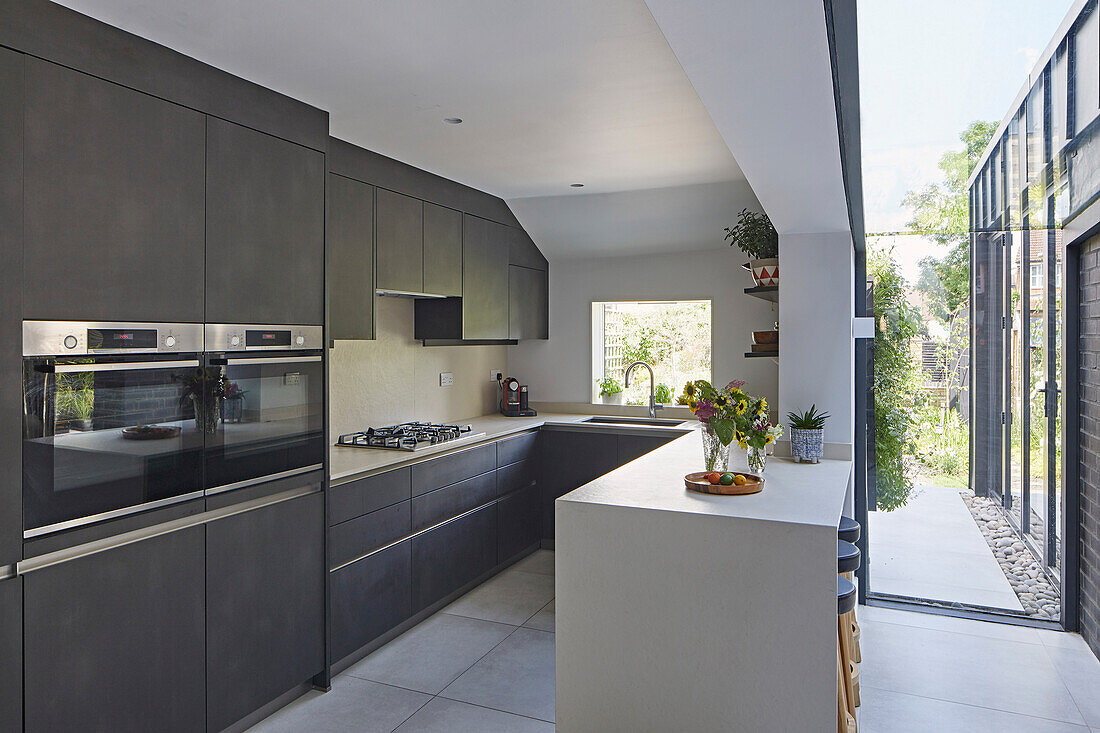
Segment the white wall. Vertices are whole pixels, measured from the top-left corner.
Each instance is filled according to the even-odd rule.
[[[330,353],[330,424],[333,435],[411,420],[442,422],[466,419],[497,411],[497,385],[489,381],[489,371],[496,368],[508,374],[508,355],[506,346],[425,347],[413,339],[413,300],[408,298],[380,297],[376,299],[377,340],[372,341],[338,341]],[[453,372],[456,384],[445,388],[439,386],[439,372]]]
[[[854,431],[854,351],[851,327],[853,313],[854,269],[852,240],[848,233],[780,234],[780,331],[779,406],[780,414],[807,409],[813,404],[833,415],[826,425],[825,440],[830,443],[852,444]]]
[[[530,386],[532,402],[590,402],[592,379],[591,304],[595,301],[622,300],[687,300],[712,299],[712,368],[714,381],[724,383],[735,378],[748,380],[748,391],[767,396],[773,405],[777,404],[777,366],[768,358],[745,359],[743,354],[750,350],[752,330],[769,330],[779,315],[770,303],[744,294],[744,288],[753,286],[751,275],[740,267],[745,259],[738,251],[727,249],[698,252],[625,257],[554,259],[550,271],[550,339],[546,341],[526,341],[508,349],[511,374]]]

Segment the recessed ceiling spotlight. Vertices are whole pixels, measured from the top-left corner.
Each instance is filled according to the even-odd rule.
[[[568,185],[571,187],[575,188],[579,188],[584,187],[584,183],[573,183]]]
[[[443,121],[448,124],[457,125],[463,122],[462,118],[454,117],[446,117]]]

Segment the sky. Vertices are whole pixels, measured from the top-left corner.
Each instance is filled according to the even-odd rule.
[[[1072,5],[1074,0],[858,0],[862,161],[866,228],[868,234],[903,230],[911,214],[900,205],[905,193],[941,179],[937,161],[945,151],[963,149],[958,134],[974,119],[1000,123],[1028,78],[1029,73]],[[904,276],[915,283],[918,260],[927,255],[943,256],[945,249],[921,236],[892,237],[896,258]]]

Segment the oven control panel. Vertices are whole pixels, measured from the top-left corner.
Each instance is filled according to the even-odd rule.
[[[23,356],[55,356],[111,354],[173,353],[197,353],[203,350],[203,329],[201,324],[35,321],[23,321]]]
[[[323,348],[322,334],[324,329],[320,326],[236,324],[207,324],[205,328],[205,343],[208,351],[300,350],[314,350]]]

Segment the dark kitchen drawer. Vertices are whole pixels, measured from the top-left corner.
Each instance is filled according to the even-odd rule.
[[[498,496],[502,496],[531,484],[535,480],[534,475],[535,460],[528,460],[506,466],[497,470],[497,486]]]
[[[406,467],[329,488],[329,525],[331,526],[410,498],[411,494],[411,469]]]
[[[329,532],[329,550],[331,567],[336,567],[410,535],[410,500],[405,501],[369,513],[332,527]]]
[[[497,497],[497,481],[495,472],[490,472],[414,497],[412,501],[412,531],[418,531],[452,518],[462,513],[486,504]]]
[[[418,612],[477,578],[495,566],[497,549],[497,505],[493,504],[453,522],[448,523],[413,538],[413,613]]]
[[[541,540],[541,498],[537,486],[529,485],[502,498],[498,504],[498,563],[504,562]]]
[[[489,444],[463,450],[434,459],[425,461],[412,466],[412,495],[416,496],[493,470],[496,466],[496,443]]]
[[[537,440],[539,434],[537,430],[517,436],[504,439],[497,443],[497,466],[499,467],[526,460],[534,455]]]
[[[331,661],[336,662],[408,619],[412,614],[412,541],[408,540],[387,548],[331,573],[330,577],[331,619]]]

